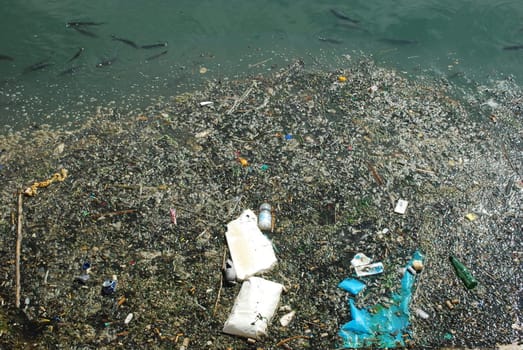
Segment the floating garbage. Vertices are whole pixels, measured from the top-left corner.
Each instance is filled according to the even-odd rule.
[[[223,328],[224,333],[250,338],[259,339],[267,335],[267,328],[277,308],[284,285],[257,277],[251,277],[243,282],[241,289],[236,299],[231,312]]]
[[[237,279],[236,271],[234,267],[234,265],[231,259],[227,259],[223,268],[223,276],[224,280],[227,284],[231,285],[236,283],[236,277]]]
[[[288,313],[284,315],[280,318],[280,323],[282,327],[284,327],[288,326],[294,317],[296,313],[297,312],[293,310]]]
[[[116,279],[111,279],[113,280],[105,280],[102,285],[102,294],[105,295],[110,295],[114,293],[116,289],[117,282]]]
[[[474,213],[469,213],[465,215],[465,218],[470,221],[474,221],[476,220],[478,216]]]
[[[383,263],[379,262],[377,263],[376,263],[365,265],[355,267],[355,270],[358,277],[360,277],[378,274],[383,273],[384,269]]]
[[[430,317],[428,313],[427,313],[423,310],[419,308],[415,308],[414,311],[415,315],[423,319],[428,319]]]
[[[358,294],[364,289],[366,285],[362,282],[356,279],[346,279],[344,280],[338,284],[338,287],[354,295]]]
[[[272,243],[259,229],[255,213],[251,210],[245,210],[238,218],[228,223],[227,228],[226,237],[231,256],[236,271],[237,279],[243,280],[258,273],[266,271],[270,269],[276,264],[277,260],[273,248]]]
[[[416,276],[406,272],[401,279],[401,291],[392,295],[392,305],[386,307],[380,304],[368,308],[358,309],[355,304],[353,299],[349,299],[349,303],[352,320],[342,326],[339,333],[343,341],[343,346],[347,348],[388,348],[403,347],[407,346],[406,340],[411,339],[411,333],[407,328],[409,325],[409,305],[412,295],[412,289]],[[414,260],[422,260],[423,256],[417,250],[413,257],[406,267],[411,267]]]
[[[171,208],[169,209],[170,215],[170,219],[172,224],[177,225],[177,213],[175,208]]]
[[[354,267],[366,265],[370,264],[372,261],[372,259],[371,259],[364,254],[362,253],[357,253],[353,258],[351,261],[351,265]]]
[[[401,199],[399,199],[394,210],[394,212],[401,214],[404,214],[406,211],[408,205],[408,201]]]
[[[124,321],[124,325],[125,323],[126,325],[130,323],[134,316],[133,313],[129,313],[125,319]]]
[[[40,182],[36,182],[32,185],[29,187],[25,189],[23,193],[28,196],[35,196],[37,192],[37,188],[43,188],[47,187],[52,183],[56,181],[62,182],[63,181],[67,178],[68,172],[67,170],[62,168],[60,172],[56,173],[50,178],[46,180]]]
[[[449,257],[449,258],[453,266],[455,271],[458,276],[463,282],[465,285],[467,289],[472,289],[476,287],[478,283],[477,281],[465,265],[462,264],[456,257],[452,256]]]
[[[263,203],[260,207],[260,211],[258,219],[258,227],[263,231],[267,231],[271,230],[272,226],[272,218],[271,209],[272,209],[271,205],[267,203]]]

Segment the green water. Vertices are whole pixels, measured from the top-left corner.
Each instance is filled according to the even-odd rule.
[[[365,1],[257,1],[126,1],[33,0],[3,1],[0,16],[0,53],[14,60],[0,59],[0,124],[14,128],[43,123],[73,125],[93,113],[97,106],[110,106],[121,112],[141,107],[162,96],[171,96],[190,90],[209,79],[233,79],[259,73],[268,73],[285,65],[295,58],[302,58],[307,67],[318,69],[335,69],[347,64],[348,54],[353,61],[361,54],[373,56],[378,63],[415,75],[421,73],[448,78],[458,84],[486,84],[491,80],[512,77],[519,83],[523,80],[523,50],[503,50],[505,46],[523,44],[523,2],[495,0]],[[166,48],[148,49],[136,48],[119,41],[112,40],[111,35],[130,40],[140,46],[160,42],[169,42]],[[80,21],[103,22],[99,25],[81,27],[93,35],[88,36],[65,26],[71,20]],[[358,23],[339,19],[330,10],[335,8]],[[42,61],[51,65],[30,72],[28,67]],[[115,60],[110,66],[96,67],[98,63],[108,59]],[[80,48],[85,48],[80,57],[68,62]],[[146,59],[166,50],[165,54],[150,60]],[[205,74],[199,73],[202,67],[208,68]],[[73,67],[74,73],[62,73]]]

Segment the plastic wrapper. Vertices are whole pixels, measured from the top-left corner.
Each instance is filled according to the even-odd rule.
[[[274,314],[278,305],[283,287],[283,285],[257,277],[251,277],[244,281],[235,302],[232,310],[223,328],[224,333],[241,336],[249,338],[260,339],[267,335],[267,331],[268,325]]]
[[[273,248],[272,243],[261,231],[258,227],[257,221],[257,217],[253,211],[249,210],[245,210],[238,218],[228,223],[227,228],[226,237],[231,256],[236,272],[237,279],[242,280],[259,273],[269,270],[276,264],[277,260]]]

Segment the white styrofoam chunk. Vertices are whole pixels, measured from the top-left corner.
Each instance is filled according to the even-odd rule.
[[[245,210],[238,218],[228,223],[227,228],[226,237],[231,256],[236,271],[237,279],[243,280],[258,273],[266,271],[273,267],[277,261],[273,248],[272,243],[261,231],[258,227],[256,215],[250,210]]]
[[[257,277],[251,277],[244,281],[235,302],[231,312],[224,326],[223,331],[225,333],[241,336],[249,338],[259,339],[267,335],[267,328],[277,308],[284,285]]]
[[[407,208],[408,202],[408,201],[401,199],[399,199],[394,210],[395,212],[400,214],[404,214]]]

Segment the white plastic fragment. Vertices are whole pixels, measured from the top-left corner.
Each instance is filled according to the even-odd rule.
[[[426,312],[419,308],[415,308],[417,309],[414,309],[414,311],[416,315],[417,316],[423,319],[428,319],[430,317]]]
[[[211,105],[214,103],[211,101],[202,101],[201,103],[200,101],[200,106],[206,106]]]
[[[129,324],[133,318],[133,313],[129,313],[125,319],[124,322],[124,324]]]
[[[231,312],[223,328],[224,333],[250,338],[259,339],[267,335],[267,327],[275,312],[278,305],[283,287],[283,285],[257,277],[251,277],[244,281],[235,302]]]
[[[384,270],[383,264],[381,262],[377,262],[379,263],[376,263],[365,265],[355,267],[355,270],[358,277],[359,277],[378,274],[383,272]]]
[[[258,273],[267,271],[273,267],[277,261],[271,241],[262,233],[257,224],[257,217],[252,210],[245,210],[238,218],[228,223],[227,226],[226,238],[236,273],[237,280],[243,280]]]
[[[354,267],[366,265],[370,264],[372,261],[372,259],[371,259],[364,254],[362,253],[357,253],[353,258],[351,261],[351,265]]]
[[[183,341],[181,346],[180,346],[179,350],[187,350],[190,342],[190,338],[186,337]]]
[[[280,322],[281,326],[285,327],[289,325],[295,315],[296,312],[294,311],[292,311],[284,315],[280,318]]]
[[[395,212],[400,214],[404,214],[407,208],[408,202],[408,201],[401,199],[399,199],[394,210]]]

